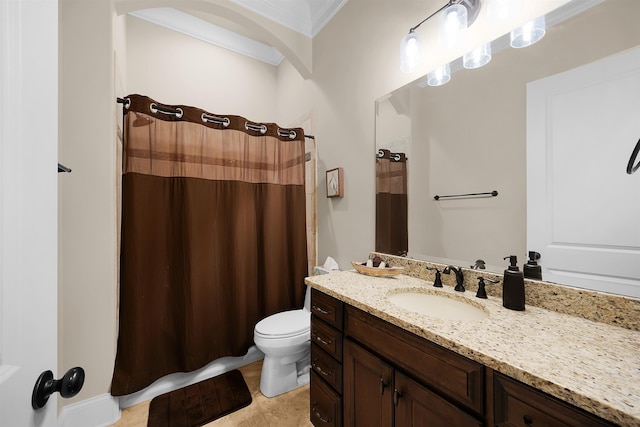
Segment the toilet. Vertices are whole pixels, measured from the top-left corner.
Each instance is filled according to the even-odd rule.
[[[310,373],[310,287],[307,287],[303,309],[285,311],[271,315],[257,323],[254,329],[254,342],[257,348],[265,354],[262,368],[260,384],[260,390],[266,397],[273,397],[309,383]]]

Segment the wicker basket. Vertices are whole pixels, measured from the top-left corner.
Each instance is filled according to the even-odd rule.
[[[356,262],[352,262],[353,267],[360,273],[365,275],[377,277],[389,277],[394,276],[400,274],[404,271],[404,267],[387,267],[383,268],[373,267],[369,267],[362,263]]]

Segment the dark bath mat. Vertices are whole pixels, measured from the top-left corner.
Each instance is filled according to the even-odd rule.
[[[156,397],[151,401],[149,410],[148,427],[199,427],[223,416],[249,405],[252,400],[251,395],[240,371],[234,370],[226,373],[192,385]]]

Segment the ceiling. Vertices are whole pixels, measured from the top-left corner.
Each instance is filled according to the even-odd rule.
[[[234,30],[213,23],[201,14],[192,14],[185,11],[172,8],[154,8],[129,12],[130,15],[235,52],[277,66],[285,58],[277,49],[259,40],[255,40]],[[227,0],[244,9],[253,12],[289,29],[312,39],[333,17],[348,0]]]

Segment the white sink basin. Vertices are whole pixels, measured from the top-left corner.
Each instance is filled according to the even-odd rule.
[[[441,319],[466,321],[481,320],[489,317],[488,312],[483,309],[472,304],[452,297],[442,296],[429,293],[410,291],[412,292],[391,293],[387,295],[388,300],[398,306],[410,311]]]

